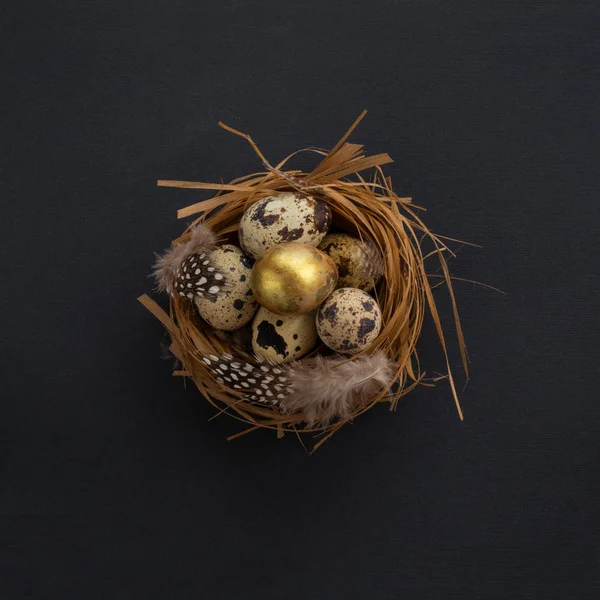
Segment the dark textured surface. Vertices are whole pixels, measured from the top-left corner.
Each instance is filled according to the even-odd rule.
[[[103,1],[9,2],[0,7],[2,63],[0,187],[3,279],[0,294],[3,322],[2,355],[0,597],[5,600],[28,598],[223,598],[282,599],[597,598],[600,591],[599,491],[600,403],[598,399],[598,168],[599,16],[597,3],[580,1],[512,2],[355,1],[281,2]],[[375,409],[308,458],[295,441],[260,433],[225,442],[240,427],[224,417],[207,423],[213,411],[160,360],[161,329],[134,299],[151,286],[147,276],[154,254],[182,229],[174,211],[203,197],[199,193],[155,188],[156,178],[224,181],[261,168],[244,141],[217,128],[218,119],[253,135],[266,155],[276,160],[299,147],[332,145],[364,106],[371,111],[353,138],[373,152],[388,151],[396,161],[389,169],[397,189],[429,209],[427,220],[436,231],[484,245],[484,250],[462,250],[454,274],[502,287],[507,297],[463,283],[456,286],[472,362],[472,381],[462,397],[466,420],[459,423],[446,385],[418,390],[393,414]],[[444,367],[430,331],[423,339],[421,358],[431,373]]]

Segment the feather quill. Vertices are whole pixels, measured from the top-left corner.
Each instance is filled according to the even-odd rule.
[[[393,364],[381,350],[369,355],[362,356],[348,362],[344,356],[325,357],[317,356],[312,365],[305,365],[300,362],[290,365],[289,374],[292,391],[281,402],[282,408],[290,412],[302,412],[308,425],[329,423],[335,419],[348,419],[358,409],[363,407],[382,390],[390,386],[394,377]]]

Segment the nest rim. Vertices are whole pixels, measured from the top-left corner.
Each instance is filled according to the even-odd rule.
[[[221,242],[239,244],[236,230],[243,214],[253,203],[273,194],[289,191],[310,195],[327,203],[332,213],[331,233],[338,231],[372,242],[383,255],[384,274],[370,293],[378,302],[382,312],[382,329],[373,344],[356,354],[347,356],[343,363],[381,349],[396,364],[396,372],[392,383],[365,405],[357,407],[350,418],[323,425],[307,426],[301,413],[283,414],[278,409],[246,402],[241,393],[219,384],[202,360],[202,356],[232,354],[248,360],[253,358],[236,347],[229,347],[198,316],[193,304],[176,296],[169,296],[169,316],[145,296],[142,301],[163,322],[172,339],[171,351],[183,364],[177,374],[192,379],[200,392],[218,411],[250,426],[229,440],[260,428],[275,430],[280,438],[287,432],[296,434],[302,443],[301,434],[311,434],[320,438],[313,448],[317,448],[346,423],[381,403],[388,403],[392,411],[401,399],[425,379],[416,350],[426,312],[431,315],[446,359],[447,375],[459,416],[463,418],[449,360],[446,342],[425,265],[426,259],[435,258],[446,283],[452,303],[457,337],[465,372],[468,378],[466,351],[445,254],[448,250],[446,239],[430,231],[419,216],[420,207],[414,205],[411,198],[400,197],[393,191],[391,178],[384,175],[381,165],[392,161],[387,154],[364,157],[361,146],[347,143],[346,139],[365,113],[364,112],[330,152],[314,149],[303,149],[324,157],[311,173],[291,169],[283,170],[287,162],[300,151],[293,153],[275,166],[270,165],[251,138],[222,124],[224,128],[247,139],[266,167],[266,171],[240,177],[225,185],[159,180],[159,185],[171,187],[218,190],[213,198],[194,204],[179,211],[180,218],[198,215],[174,243],[186,242],[193,227],[200,223],[210,228]],[[368,180],[360,173],[368,168],[373,176]],[[434,248],[429,252],[425,252],[425,240]],[[315,349],[299,361],[307,360],[316,353]]]

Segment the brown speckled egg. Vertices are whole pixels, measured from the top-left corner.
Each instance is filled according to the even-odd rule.
[[[380,307],[374,299],[365,292],[356,288],[341,288],[332,293],[319,309],[316,320],[317,331],[322,341],[330,348],[338,352],[346,354],[354,354],[365,349],[373,343],[381,330],[382,320]]]
[[[277,244],[284,242],[298,242],[318,246],[328,231],[331,223],[331,210],[326,203],[311,196],[295,192],[282,192],[262,199],[250,206],[243,215],[239,225],[238,234],[241,247],[248,254],[257,259],[263,256],[268,249]]]
[[[254,319],[252,327],[252,345],[254,353],[258,356],[275,363],[282,363],[297,359],[308,353],[316,344],[318,339],[315,321],[315,312],[291,316],[280,316],[261,306]]]
[[[346,287],[357,288],[367,291],[371,290],[376,282],[372,275],[369,262],[371,255],[364,250],[368,247],[365,242],[344,233],[333,233],[325,236],[319,247],[324,252],[334,261],[338,269],[338,288]]]
[[[211,254],[211,258],[217,270],[225,275],[227,286],[223,288],[219,294],[213,297],[202,298],[197,296],[194,301],[200,315],[210,326],[218,330],[229,331],[239,329],[250,321],[256,311],[258,304],[254,298],[250,286],[250,281],[252,266],[252,261],[236,246],[227,244],[216,248]]]

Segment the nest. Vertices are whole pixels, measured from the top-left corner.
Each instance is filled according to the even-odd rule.
[[[302,441],[301,433],[316,436],[315,449],[349,421],[380,403],[388,403],[390,410],[395,409],[400,399],[426,380],[416,350],[426,313],[430,312],[446,361],[446,374],[460,419],[462,414],[448,356],[447,347],[433,292],[439,282],[447,284],[454,312],[455,327],[465,372],[467,368],[466,351],[446,259],[448,251],[447,239],[431,232],[419,216],[421,209],[413,204],[410,198],[400,197],[393,191],[391,178],[383,173],[382,165],[393,161],[386,153],[366,157],[361,146],[346,141],[365,114],[365,110],[331,151],[312,148],[299,151],[313,153],[319,159],[316,166],[310,173],[287,168],[288,163],[298,152],[292,154],[275,165],[270,164],[250,137],[221,123],[222,128],[247,140],[265,166],[265,171],[238,178],[228,184],[173,181],[158,181],[159,186],[218,191],[213,198],[193,204],[178,211],[178,218],[196,217],[176,243],[189,240],[190,228],[199,222],[207,226],[225,243],[237,243],[238,224],[245,210],[253,203],[276,192],[299,191],[321,199],[330,206],[333,217],[331,231],[341,231],[374,243],[384,258],[384,275],[373,292],[382,310],[383,326],[374,344],[366,352],[382,351],[393,361],[395,372],[391,383],[365,404],[358,406],[351,416],[325,425],[308,426],[302,413],[284,414],[277,409],[245,402],[240,393],[221,386],[200,358],[207,355],[240,354],[240,350],[231,346],[230,340],[211,329],[199,319],[192,303],[171,296],[169,315],[145,294],[139,299],[163,324],[171,338],[170,350],[183,366],[173,374],[192,379],[203,396],[218,409],[218,414],[226,414],[248,425],[229,440],[260,428],[273,429],[280,438],[287,432],[295,434]],[[438,283],[431,284],[425,266],[432,259],[437,261]],[[302,361],[328,350],[321,346]],[[346,357],[348,361],[360,359],[360,354]]]

